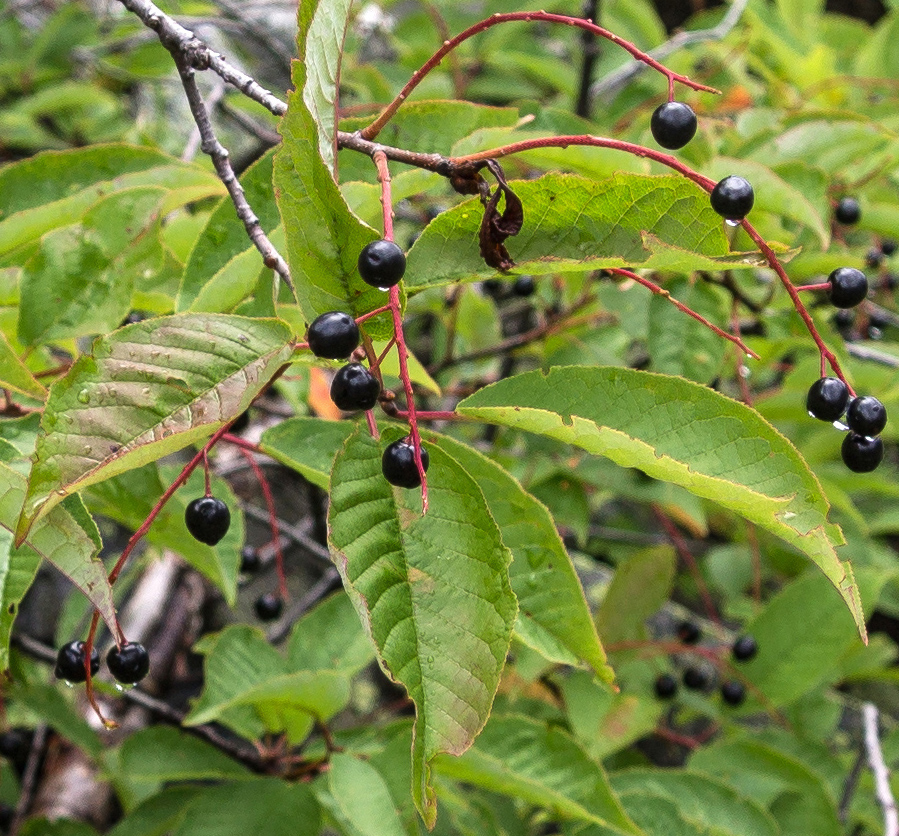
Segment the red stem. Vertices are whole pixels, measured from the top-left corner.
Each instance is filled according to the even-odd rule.
[[[497,14],[472,26],[453,38],[446,41],[422,67],[416,71],[394,100],[385,108],[375,121],[359,133],[364,139],[371,140],[376,137],[410,94],[430,71],[437,67],[445,56],[463,42],[493,26],[507,22],[518,21],[528,22],[539,21],[562,24],[579,28],[606,39],[626,50],[635,58],[663,74],[669,81],[669,96],[673,96],[673,83],[677,81],[693,89],[714,93],[720,92],[714,88],[692,81],[687,77],[673,72],[626,40],[588,20],[540,11]]]
[[[798,292],[809,291],[815,291],[828,290],[831,286],[830,282],[822,282],[813,284],[798,286],[794,287]]]
[[[730,341],[748,355],[755,359],[760,359],[759,355],[753,351],[737,336],[732,335],[711,323],[701,315],[671,296],[669,292],[653,282],[629,270],[617,268],[607,268],[609,272],[629,278],[639,283],[655,294],[665,298],[681,311],[687,314],[718,335]]]

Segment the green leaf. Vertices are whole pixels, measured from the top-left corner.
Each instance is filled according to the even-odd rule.
[[[569,174],[549,174],[532,181],[513,181],[509,184],[524,205],[524,226],[518,235],[505,241],[519,272],[535,275],[628,266],[688,269],[722,269],[726,265],[745,268],[757,262],[757,254],[731,254],[719,217],[711,208],[707,193],[679,175],[653,176],[621,173],[600,182]],[[484,211],[474,198],[438,216],[424,231],[409,251],[405,285],[408,291],[464,280],[490,277],[496,273],[480,257],[478,232]]]
[[[97,836],[97,832],[94,828],[83,822],[66,819],[58,819],[52,822],[43,818],[30,819],[25,823],[21,832],[23,836]]]
[[[338,753],[331,756],[328,776],[329,788],[344,823],[349,825],[354,836],[406,836],[405,832],[384,779],[373,766],[349,754]]]
[[[187,164],[152,149],[125,145],[98,145],[88,148],[59,152],[53,151],[41,153],[21,162],[6,166],[0,172],[0,257],[38,238],[56,227],[71,225],[102,197],[119,190],[140,186],[164,187],[171,193],[166,205],[167,212],[185,203],[224,193],[224,187],[214,174],[197,165]]]
[[[188,314],[150,319],[124,328],[95,341],[93,355],[80,357],[62,379],[53,385],[44,413],[27,498],[17,530],[17,539],[22,540],[38,515],[46,512],[71,492],[143,465],[204,438],[243,412],[291,353],[289,329],[280,321],[211,314]]]
[[[457,755],[465,751],[486,722],[508,649],[517,606],[508,578],[509,555],[477,484],[456,461],[434,445],[430,450],[429,488],[430,512],[421,516],[421,493],[390,487],[381,474],[381,454],[387,442],[397,436],[397,432],[386,433],[380,444],[369,437],[360,425],[337,456],[332,473],[328,537],[345,585],[373,639],[386,672],[405,686],[417,708],[413,753],[413,799],[426,824],[433,826],[436,816],[436,799],[430,782],[431,760],[442,751]]]
[[[827,522],[829,505],[818,482],[795,448],[754,410],[702,386],[680,379],[622,368],[557,367],[545,374],[535,370],[486,387],[457,405],[460,414],[545,435],[607,457],[623,467],[637,467],[654,478],[678,484],[737,513],[795,546],[817,564],[846,601],[861,636],[865,636],[864,615],[850,564],[839,560],[834,547],[845,542],[838,527]]]
[[[134,810],[130,812],[109,832],[108,836],[168,836],[172,829],[185,817],[187,806],[205,790],[198,787],[177,786],[170,787],[140,803]]]
[[[365,284],[357,272],[358,255],[367,243],[378,238],[378,234],[352,214],[337,186],[320,149],[320,128],[309,111],[306,99],[307,65],[304,61],[307,30],[313,25],[320,32],[337,32],[335,19],[329,19],[331,4],[305,3],[300,7],[299,60],[293,62],[294,91],[288,95],[288,110],[279,127],[283,141],[275,156],[274,184],[287,242],[287,257],[297,291],[299,308],[308,323],[326,311],[343,310],[357,317],[386,303],[384,293]],[[381,315],[367,322],[366,328],[372,336],[383,338],[392,333],[389,316]],[[326,53],[339,52],[340,44],[328,41],[320,48]],[[315,79],[309,82],[312,91],[324,89]],[[311,93],[320,107],[324,106],[319,94]],[[341,7],[348,4],[340,0]]]
[[[26,581],[26,576],[33,573],[33,557],[31,551],[50,561],[78,587],[100,613],[114,635],[116,626],[115,608],[104,565],[97,556],[101,546],[100,536],[95,523],[87,512],[79,496],[73,495],[58,504],[35,525],[31,529],[26,540],[16,549],[9,552],[9,567],[15,566],[15,576],[9,576],[9,595],[17,595]],[[10,532],[14,531],[26,494],[26,478],[0,462],[0,526]],[[3,643],[0,647],[0,660],[4,669],[8,664],[8,645]],[[3,627],[7,631],[11,625],[4,620]]]
[[[118,326],[130,309],[135,277],[146,269],[156,272],[164,255],[158,237],[159,217],[167,193],[161,188],[143,187],[120,191],[100,201],[86,213],[81,223],[55,230],[42,237],[37,253],[25,264],[21,279],[21,311],[19,321],[19,338],[24,344],[32,346],[55,340],[110,332]]]
[[[603,681],[611,682],[613,677],[586,602],[581,585],[568,553],[545,506],[524,490],[514,478],[500,466],[472,448],[448,437],[429,433],[425,437],[455,459],[477,483],[483,494],[490,512],[500,530],[503,543],[513,554],[509,572],[510,580],[519,604],[516,635],[552,661],[569,664],[584,660]]]
[[[13,624],[20,604],[35,577],[40,566],[41,556],[29,546],[14,547],[12,531],[5,528],[0,528],[0,670],[5,670],[9,664],[9,645]],[[0,470],[0,481],[5,482],[8,477],[6,470]],[[10,521],[0,517],[0,525],[5,525]],[[8,490],[8,484],[0,484],[0,490]],[[24,488],[24,477],[20,485]]]
[[[493,716],[473,747],[458,759],[440,757],[434,765],[439,773],[547,808],[563,819],[587,822],[607,827],[613,834],[642,834],[641,830],[629,819],[612,789],[601,765],[591,759],[569,735],[558,727],[522,716]]]
[[[25,364],[21,361],[9,342],[5,334],[0,330],[0,387],[7,388],[36,399],[42,401],[46,398],[47,390],[32,374]]]
[[[327,421],[308,417],[294,417],[286,420],[266,430],[259,441],[261,451],[298,472],[319,488],[328,489],[332,465],[337,452],[356,427],[352,422]]]
[[[101,756],[103,746],[97,732],[89,726],[87,722],[75,707],[72,701],[65,698],[60,687],[41,683],[17,683],[12,690],[16,703],[20,702],[37,715],[60,735],[83,750],[90,757],[97,758]]]
[[[324,600],[297,622],[292,631],[288,647],[288,662],[294,669],[319,670],[338,670],[352,677],[375,659],[371,642],[364,632],[351,601],[345,593],[338,592]]]

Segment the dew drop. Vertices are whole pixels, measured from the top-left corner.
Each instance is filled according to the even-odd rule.
[[[74,684],[71,682],[67,680],[63,680],[64,685],[68,687],[69,688],[74,688]]]
[[[814,418],[816,417],[813,412],[809,410],[807,413],[810,418]]]
[[[833,427],[839,431],[848,431],[849,429],[848,425],[839,420],[833,422]]]
[[[114,687],[118,691],[123,693],[132,690],[135,686],[132,684],[128,684],[120,683],[116,682]]]
[[[148,387],[144,387],[142,390],[142,394],[148,397],[151,393],[151,389]]]
[[[428,655],[427,660],[429,666],[433,666],[435,660],[433,655]]]
[[[79,402],[83,404],[88,404],[90,401],[90,394],[87,389],[83,389],[78,392],[76,397]]]
[[[742,220],[725,219],[725,224],[732,227],[739,227],[742,222]]]
[[[383,292],[386,292],[390,290],[390,287],[377,287],[377,289]]]

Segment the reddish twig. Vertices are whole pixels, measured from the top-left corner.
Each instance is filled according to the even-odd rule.
[[[719,336],[732,342],[743,352],[755,359],[760,359],[758,354],[751,350],[740,338],[729,333],[711,323],[704,317],[673,297],[668,291],[651,281],[629,270],[617,268],[607,268],[609,272],[634,280],[655,294],[665,298],[681,311],[696,320]]]
[[[668,79],[670,92],[675,81],[696,90],[718,93],[717,89],[692,81],[687,77],[673,72],[631,43],[588,20],[540,11],[497,14],[470,27],[455,37],[444,42],[440,49],[415,73],[396,97],[369,126],[359,132],[364,139],[372,140],[378,135],[410,94],[430,71],[437,67],[445,56],[463,42],[493,26],[512,21],[528,22],[539,21],[561,24],[579,28],[606,39],[626,50],[635,58],[660,72]]]

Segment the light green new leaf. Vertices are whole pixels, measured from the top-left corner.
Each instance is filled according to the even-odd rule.
[[[93,355],[79,357],[63,379],[53,385],[41,422],[41,429],[24,507],[16,532],[18,541],[22,540],[38,515],[50,509],[69,493],[152,461],[204,438],[241,413],[291,354],[291,331],[282,321],[212,314],[188,314],[144,320],[96,340]]]
[[[0,662],[5,669],[8,659],[8,631],[11,627],[12,613],[8,612],[8,606],[21,600],[37,568],[34,564],[34,553],[50,561],[78,587],[100,613],[111,630],[115,633],[115,608],[104,565],[96,556],[101,548],[100,536],[94,521],[87,512],[79,495],[72,495],[55,507],[32,528],[26,541],[14,549],[0,549],[0,557],[8,554],[7,570],[3,588],[4,620],[0,623],[6,639],[0,646]],[[26,494],[26,478],[0,462],[0,527],[10,532],[14,532]]]
[[[42,401],[46,398],[47,392],[46,388],[36,379],[14,351],[5,334],[0,330],[0,387],[7,388],[36,399]]]
[[[575,570],[550,514],[544,505],[531,495],[502,467],[470,447],[448,437],[427,433],[427,441],[437,445],[456,460],[478,484],[485,498],[489,510],[500,530],[504,545],[512,552],[513,559],[509,569],[510,582],[520,605],[515,631],[521,639],[552,661],[570,665],[584,660],[603,681],[611,682],[614,676],[608,664]]]
[[[569,174],[549,174],[532,181],[514,181],[509,184],[524,206],[524,224],[520,233],[505,242],[519,273],[538,274],[592,270],[604,267],[670,267],[675,263],[678,269],[721,269],[725,266],[744,267],[757,263],[757,254],[731,254],[720,218],[711,208],[707,193],[681,176],[620,173],[601,182]],[[443,285],[459,280],[485,278],[495,275],[480,256],[478,231],[484,213],[478,199],[472,199],[440,215],[428,226],[409,251],[405,283],[407,290]]]
[[[637,467],[654,478],[678,484],[739,514],[795,546],[813,560],[835,586],[850,609],[860,634],[865,636],[864,615],[850,564],[839,559],[834,548],[844,542],[840,529],[827,521],[829,505],[817,480],[793,445],[752,409],[707,388],[682,379],[616,367],[556,367],[545,373],[536,370],[488,386],[461,402],[456,410],[464,415],[545,435],[607,457],[623,467]]]
[[[493,716],[473,747],[458,759],[440,757],[434,765],[438,772],[492,791],[515,797],[546,808],[564,819],[586,822],[606,827],[610,834],[634,834],[642,836],[643,831],[630,820],[612,789],[601,765],[589,757],[573,738],[559,727],[518,715]]]
[[[283,141],[275,156],[274,184],[287,242],[287,258],[296,287],[299,306],[307,322],[328,311],[342,310],[359,316],[385,304],[385,294],[363,282],[357,271],[358,256],[365,245],[379,237],[375,230],[362,223],[349,209],[322,154],[320,140],[333,151],[333,138],[322,137],[320,126],[310,112],[305,101],[307,85],[306,37],[309,30],[331,39],[315,46],[314,53],[320,58],[339,55],[345,18],[340,20],[331,3],[303,2],[299,12],[299,60],[293,62],[294,91],[288,96],[288,110],[279,127]],[[366,328],[374,337],[386,337],[391,333],[389,317],[382,315],[367,322]],[[331,95],[324,92],[322,78],[310,80],[310,94],[320,111],[326,109],[325,99]],[[332,40],[338,31],[342,34],[339,41]],[[344,0],[340,0],[339,6],[349,6]]]
[[[504,664],[516,613],[516,603],[508,577],[509,554],[477,484],[458,463],[437,446],[431,447],[428,477],[430,510],[422,516],[420,492],[390,487],[381,473],[382,450],[398,435],[394,430],[376,443],[360,425],[339,453],[333,467],[329,516],[329,540],[345,585],[376,645],[381,662],[391,677],[405,686],[417,708],[413,752],[413,799],[426,824],[433,827],[436,817],[436,798],[430,781],[431,761],[439,753],[462,754],[486,723]]]
[[[338,753],[331,756],[328,777],[329,788],[339,814],[352,829],[354,836],[407,836],[383,776],[372,765],[349,754]]]

